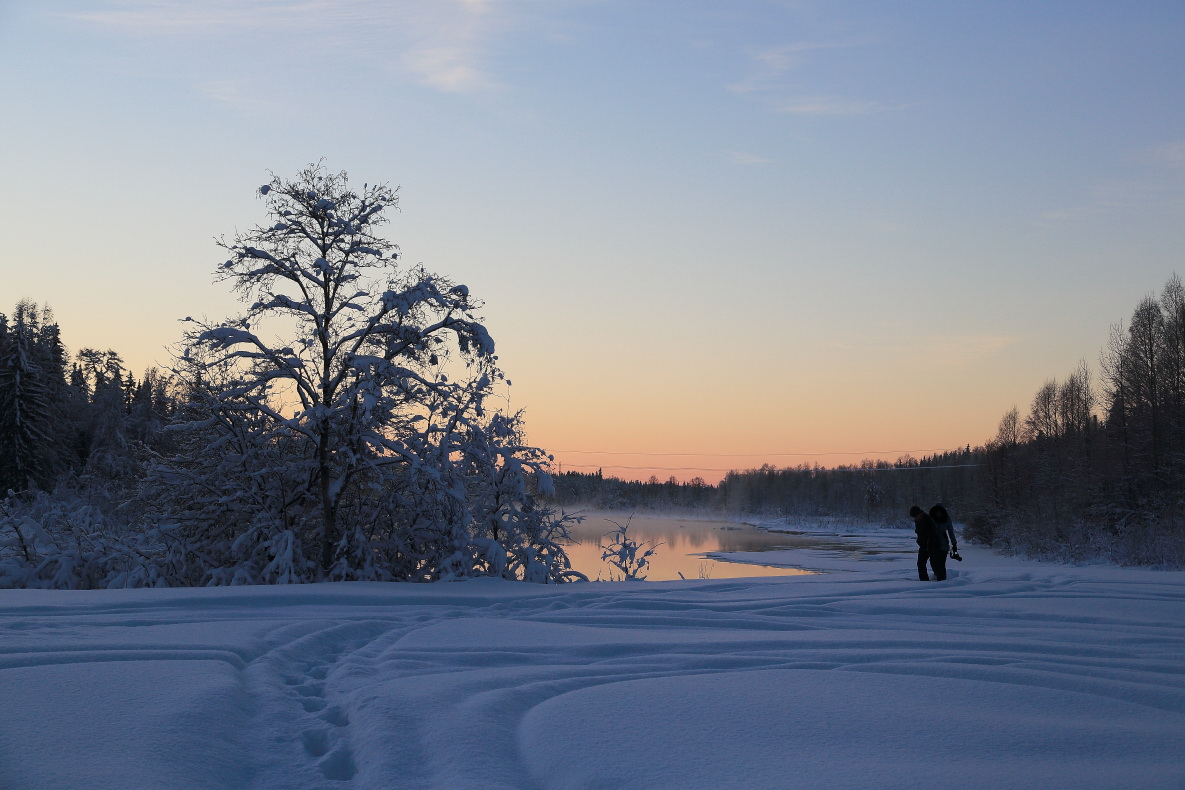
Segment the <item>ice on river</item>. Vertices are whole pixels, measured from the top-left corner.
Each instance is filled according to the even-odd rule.
[[[969,547],[950,581],[921,584],[907,554],[886,561],[852,555],[837,561],[845,572],[771,578],[535,586],[488,580],[435,585],[353,584],[209,589],[81,592],[0,591],[0,786],[6,790],[184,788],[812,788],[1183,788],[1185,769],[1185,573],[1038,564],[1003,558]]]

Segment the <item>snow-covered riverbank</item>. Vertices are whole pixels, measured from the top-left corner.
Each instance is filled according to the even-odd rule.
[[[8,790],[67,788],[809,788],[1182,788],[1185,777],[1185,572],[1047,565],[1006,558],[969,546],[947,583],[919,583],[909,554],[835,556],[830,574],[757,579],[536,586],[486,580],[428,586],[368,584],[83,592],[1,591],[0,611],[0,786]],[[884,539],[911,539],[907,531],[885,531]]]

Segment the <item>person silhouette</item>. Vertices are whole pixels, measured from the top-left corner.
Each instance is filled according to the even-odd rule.
[[[958,559],[957,539],[950,516],[942,503],[937,503],[930,509],[929,514],[937,527],[942,552]]]
[[[910,514],[914,521],[916,539],[919,547],[918,554],[918,565],[919,579],[923,581],[930,581],[926,566],[928,561],[934,572],[935,580],[942,581],[946,579],[946,551],[941,549],[942,545],[938,526],[928,513],[916,505],[910,508]]]

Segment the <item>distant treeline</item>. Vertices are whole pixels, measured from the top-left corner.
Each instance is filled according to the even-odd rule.
[[[167,438],[159,432],[176,411],[178,399],[169,378],[151,367],[137,380],[115,351],[83,348],[69,359],[52,312],[29,301],[20,301],[10,317],[0,313],[0,500],[7,491],[51,490],[65,478],[84,480],[103,479],[104,487],[133,476],[145,458]]]
[[[1063,380],[1049,379],[1038,389],[1026,414],[1014,408],[1004,415],[995,436],[980,446],[915,459],[906,456],[893,463],[866,461],[854,466],[763,468],[730,472],[720,483],[628,482],[596,474],[566,473],[557,477],[556,495],[560,504],[620,508],[695,508],[734,513],[785,516],[849,516],[881,522],[906,522],[908,506],[943,501],[961,523],[966,539],[1032,555],[1080,560],[1105,559],[1122,563],[1185,565],[1185,287],[1175,274],[1158,296],[1142,299],[1127,324],[1114,325],[1096,376],[1084,360]]]

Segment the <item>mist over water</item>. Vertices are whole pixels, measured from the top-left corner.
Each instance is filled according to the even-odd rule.
[[[606,535],[620,525],[629,524],[628,536],[641,544],[661,544],[650,558],[650,566],[644,574],[651,581],[707,578],[711,579],[803,574],[811,572],[799,568],[721,561],[705,555],[723,552],[759,552],[800,546],[802,540],[796,536],[762,531],[749,524],[733,521],[654,515],[618,515],[595,513],[587,514],[582,522],[571,527],[570,532],[576,543],[566,547],[574,568],[594,579],[609,579],[610,566],[602,560],[600,544],[610,542]]]

